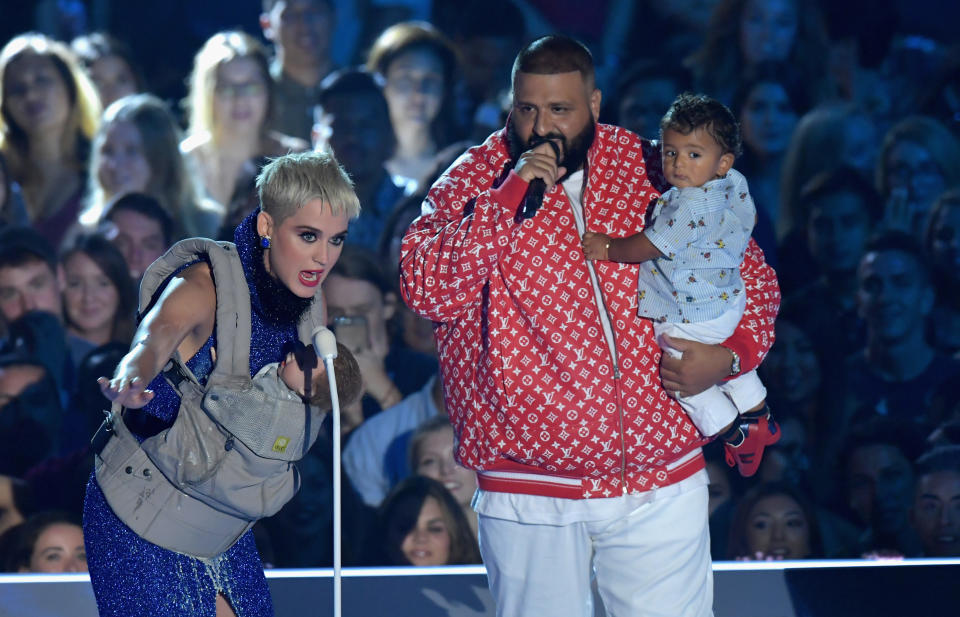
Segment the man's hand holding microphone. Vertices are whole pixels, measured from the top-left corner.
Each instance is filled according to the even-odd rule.
[[[514,169],[515,173],[529,183],[529,187],[516,217],[517,223],[525,219],[532,218],[542,204],[543,197],[547,189],[552,187],[566,172],[565,168],[557,165],[561,159],[559,146],[553,141],[542,137],[535,136],[531,139],[532,147],[520,156]]]

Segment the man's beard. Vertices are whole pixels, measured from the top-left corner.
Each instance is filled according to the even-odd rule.
[[[544,139],[559,142],[562,147],[563,158],[558,162],[558,167],[564,167],[566,171],[562,177],[557,180],[561,183],[582,168],[586,162],[589,149],[594,141],[596,130],[596,123],[591,115],[589,124],[579,133],[569,140],[557,131],[541,136],[532,131],[530,140],[524,140],[519,134],[512,116],[508,119],[506,136],[508,149],[512,162],[516,163],[524,152],[531,149],[531,142]]]

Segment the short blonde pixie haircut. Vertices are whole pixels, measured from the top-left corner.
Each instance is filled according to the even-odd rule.
[[[328,205],[333,214],[346,214],[352,219],[360,215],[360,204],[353,187],[353,183],[330,152],[307,152],[288,154],[271,160],[263,169],[256,179],[256,186],[262,210],[273,218],[274,224],[279,225],[307,202],[317,199]]]

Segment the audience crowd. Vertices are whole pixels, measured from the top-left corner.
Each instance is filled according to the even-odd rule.
[[[399,240],[432,182],[461,152],[503,126],[509,109],[511,60],[525,42],[548,31],[570,33],[593,51],[604,101],[600,119],[657,139],[659,119],[675,95],[686,90],[708,93],[729,105],[741,123],[745,153],[734,165],[748,180],[759,214],[754,236],[778,274],[783,298],[774,345],[760,369],[783,434],[752,479],[729,470],[717,443],[707,446],[712,554],[718,560],[960,556],[960,282],[960,46],[938,26],[959,17],[922,12],[938,2],[756,0],[555,2],[551,0],[429,1],[263,0],[259,18],[243,23],[210,8],[200,9],[206,41],[171,57],[196,57],[176,78],[184,85],[182,105],[170,95],[170,69],[160,70],[127,28],[130,6],[63,21],[40,9],[0,50],[0,569],[13,573],[86,570],[80,517],[84,482],[94,461],[89,442],[107,408],[94,379],[111,373],[134,333],[137,282],[149,264],[177,240],[194,235],[231,239],[233,227],[257,205],[253,180],[268,157],[311,148],[332,150],[355,182],[363,213],[350,226],[348,247],[324,284],[332,327],[358,360],[364,377],[363,398],[343,412],[344,558],[347,565],[441,565],[479,562],[476,516],[470,506],[477,477],[454,462],[455,438],[446,416],[430,324],[404,308],[396,288]],[[326,566],[332,562],[332,443],[329,429],[301,465],[303,490],[281,513],[255,526],[265,567]]]

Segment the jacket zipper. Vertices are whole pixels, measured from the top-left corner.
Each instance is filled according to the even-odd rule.
[[[626,460],[624,433],[624,419],[622,399],[621,378],[619,367],[619,356],[616,346],[616,336],[613,323],[603,295],[603,290],[600,284],[598,276],[591,261],[585,261],[592,281],[599,293],[598,309],[602,311],[607,316],[607,320],[610,325],[608,338],[606,329],[601,326],[611,359],[614,378],[615,394],[618,413],[618,421],[621,446],[621,471],[620,471],[622,494],[628,495],[625,470]],[[586,216],[587,212],[586,197],[589,178],[589,164],[584,163],[584,180],[581,186],[580,202],[583,218],[584,231],[586,231],[587,220]],[[594,294],[596,300],[598,294]]]

